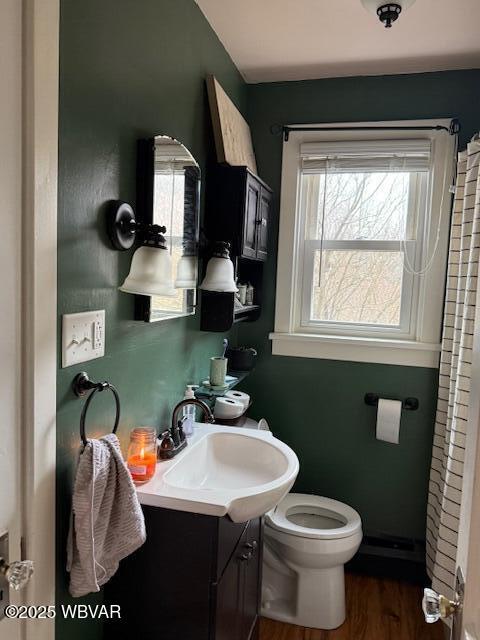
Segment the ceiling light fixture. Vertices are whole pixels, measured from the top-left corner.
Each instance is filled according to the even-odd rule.
[[[395,2],[385,2],[385,0],[361,0],[363,5],[368,11],[377,15],[379,19],[384,25],[387,28],[391,28],[393,24],[399,17],[401,13],[409,8],[416,0],[398,0]]]

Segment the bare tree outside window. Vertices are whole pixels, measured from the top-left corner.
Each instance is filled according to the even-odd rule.
[[[411,206],[412,184],[416,184],[417,174],[404,171],[326,171],[322,173],[307,173],[302,176],[302,189],[306,209],[305,224],[306,263],[312,272],[309,321],[344,323],[398,327],[401,323],[405,254],[406,247],[416,240],[416,208]]]

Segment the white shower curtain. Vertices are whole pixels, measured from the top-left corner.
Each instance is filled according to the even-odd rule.
[[[438,398],[429,490],[427,524],[427,569],[433,584],[433,588],[447,596],[452,596],[455,583],[456,558],[469,401],[473,335],[477,292],[478,268],[480,245],[480,142],[476,140],[469,144],[467,150],[459,154],[455,195],[451,230],[440,370]]]

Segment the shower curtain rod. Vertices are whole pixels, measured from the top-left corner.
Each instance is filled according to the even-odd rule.
[[[271,132],[274,136],[283,133],[284,141],[288,142],[290,132],[299,131],[303,132],[316,131],[406,131],[446,131],[451,135],[455,135],[459,133],[460,129],[460,123],[458,119],[452,119],[448,127],[441,125],[419,126],[377,126],[373,125],[355,126],[326,126],[318,127],[304,126],[272,125]]]

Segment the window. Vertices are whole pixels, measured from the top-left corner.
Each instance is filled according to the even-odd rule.
[[[369,334],[412,337],[413,312],[416,290],[414,273],[421,268],[422,244],[416,240],[422,236],[430,157],[430,141],[414,140],[366,143],[308,144],[301,145],[301,164],[299,217],[304,228],[303,247],[302,327],[339,332],[365,331]]]
[[[153,207],[157,224],[166,225],[168,231],[164,234],[172,261],[172,273],[176,274],[182,253],[184,236],[184,215],[185,169],[174,170],[163,158],[161,162],[156,163],[154,182],[154,200]],[[188,300],[192,293],[185,289],[176,289],[176,297],[158,296],[152,296],[151,303],[152,316],[155,320],[182,316],[192,312]],[[165,212],[170,212],[169,218],[165,220]]]
[[[453,164],[453,138],[446,133],[413,131],[385,132],[293,132],[284,146],[284,154],[275,332],[272,336],[274,354],[437,366],[448,235],[449,188]]]

